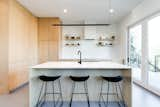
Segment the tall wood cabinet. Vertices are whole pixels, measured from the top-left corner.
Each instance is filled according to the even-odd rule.
[[[54,24],[60,24],[61,22],[59,18],[39,18],[38,21],[38,59],[39,63],[42,63],[48,61],[55,61],[59,60],[59,48],[61,33],[61,27],[59,26],[51,26]]]
[[[36,17],[32,15],[29,11],[22,6],[15,0],[10,0],[9,5],[9,55],[9,77],[9,90],[12,90],[18,87],[27,82],[28,82],[29,68],[30,67],[33,65],[37,64],[37,43],[38,24],[37,26],[38,21]]]
[[[15,89],[25,83],[28,82],[29,68],[33,65],[37,64],[37,52],[38,42],[37,38],[38,28],[38,22],[37,18],[33,15],[26,9],[22,6],[15,0],[0,0],[0,50],[0,94],[5,93],[7,93],[12,90]]]
[[[9,16],[8,18],[9,14],[8,15],[9,7],[9,1],[7,0],[0,0],[0,17],[1,15],[0,20],[0,94],[3,93],[7,93],[8,91],[8,37],[9,39],[8,34],[9,36],[8,29],[8,24]]]
[[[17,0],[0,0],[0,16],[1,14],[0,21],[0,56],[0,94],[4,93],[8,93],[9,91],[13,90],[22,85],[28,81],[29,70],[31,66],[37,64],[38,62],[40,63],[48,61],[57,61],[59,56],[59,48],[61,31],[61,27],[56,26],[52,26],[52,24],[60,24],[61,22],[59,18],[38,18],[33,15],[25,8],[18,3]]]

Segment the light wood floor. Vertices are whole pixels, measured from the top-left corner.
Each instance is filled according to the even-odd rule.
[[[28,85],[23,88],[11,94],[7,95],[1,95],[0,98],[0,107],[29,107],[29,97],[28,93],[29,93],[28,89]],[[156,96],[140,87],[134,84],[133,87],[133,107],[160,107],[160,97]]]

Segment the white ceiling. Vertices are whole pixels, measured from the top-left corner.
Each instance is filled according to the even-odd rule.
[[[118,21],[131,12],[131,10],[135,8],[138,4],[142,2],[144,0],[111,0],[112,4],[111,2],[112,7],[115,11],[116,12],[112,15],[113,16],[109,15],[108,10],[109,9],[108,0],[18,0],[22,5],[28,9],[35,15],[39,17],[59,17],[64,21],[80,21],[89,20],[105,23],[107,22],[107,24],[110,18],[112,22]],[[64,8],[68,10],[68,13],[66,14],[63,13]]]

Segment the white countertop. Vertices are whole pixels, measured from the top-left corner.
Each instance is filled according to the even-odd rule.
[[[48,62],[37,65],[32,67],[32,69],[130,69],[132,68],[126,65],[120,64],[114,62],[108,61],[104,61],[100,62],[102,61],[96,62],[82,62],[82,64],[77,63],[79,62],[69,61],[58,61],[54,62]]]

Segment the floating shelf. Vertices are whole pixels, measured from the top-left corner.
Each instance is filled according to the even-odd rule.
[[[81,37],[79,36],[65,36],[65,40],[81,40]]]
[[[103,38],[101,37],[97,40],[100,41],[114,41],[115,40],[115,36],[113,36],[109,38],[107,37]]]
[[[66,43],[65,46],[80,46],[80,43]]]
[[[54,24],[51,26],[109,26],[111,24]]]
[[[103,41],[100,41],[95,45],[100,46],[104,46],[102,47],[107,46],[113,46],[113,43],[107,43]]]

